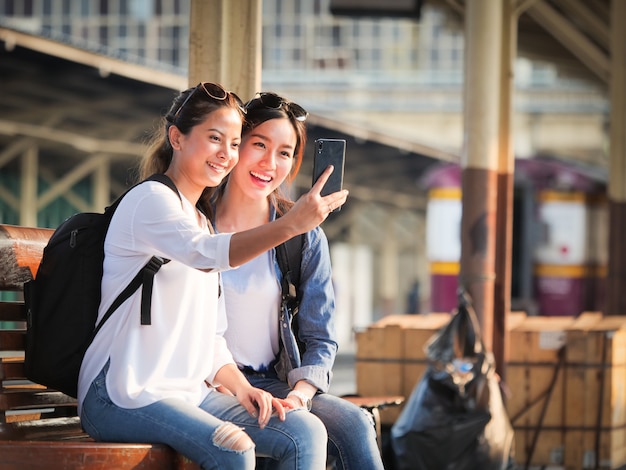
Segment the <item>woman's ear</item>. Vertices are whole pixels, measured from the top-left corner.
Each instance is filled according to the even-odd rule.
[[[170,144],[174,150],[180,150],[180,141],[182,134],[176,125],[171,125],[168,130],[168,137]]]

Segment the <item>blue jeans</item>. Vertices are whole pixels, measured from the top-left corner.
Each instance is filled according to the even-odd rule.
[[[263,430],[258,423],[239,403],[235,397],[212,391],[199,407],[176,399],[165,399],[142,408],[130,409],[118,407],[110,400],[105,383],[108,363],[93,382],[82,405],[81,422],[85,431],[97,441],[164,443],[201,465],[203,469],[255,469],[255,454],[268,456],[277,461],[274,468],[284,470],[320,470],[326,468],[326,430],[320,420],[304,410],[289,411],[284,423],[274,416]],[[243,451],[232,450],[213,442],[214,433],[225,422],[230,422],[244,429],[255,444],[255,448]]]
[[[328,435],[328,452],[330,464],[334,462],[336,470],[380,470],[384,469],[381,455],[376,440],[376,434],[372,416],[366,411],[344,399],[328,394],[317,394],[312,400],[312,406],[311,413],[318,417],[325,425]],[[289,385],[271,374],[265,375],[248,374],[247,377],[253,386],[263,389],[280,398],[286,397],[290,390]]]

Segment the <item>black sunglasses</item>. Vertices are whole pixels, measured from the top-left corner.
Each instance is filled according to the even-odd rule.
[[[245,109],[253,109],[262,106],[269,108],[276,109],[284,108],[295,120],[303,122],[307,119],[309,113],[299,105],[293,102],[288,101],[276,94],[271,92],[257,92],[258,98],[254,98],[245,104]]]
[[[204,90],[207,96],[218,101],[223,101],[227,99],[228,95],[232,96],[243,113],[246,114],[247,111],[242,100],[233,92],[226,91],[221,85],[209,82],[201,82],[190,92],[174,114],[173,120],[176,120],[181,111],[189,101],[194,94],[200,89]]]

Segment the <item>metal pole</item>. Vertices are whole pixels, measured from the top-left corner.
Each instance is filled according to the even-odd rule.
[[[511,286],[513,203],[514,169],[515,159],[513,148],[512,125],[512,107],[514,88],[514,66],[517,43],[517,17],[513,8],[513,0],[504,0],[502,14],[502,41],[500,73],[499,165],[497,185],[496,236],[494,303],[493,328],[493,351],[496,362],[496,370],[504,381],[506,377],[506,364],[508,360],[507,321],[511,303]]]
[[[626,246],[623,241],[626,228],[626,131],[626,63],[626,32],[622,23],[626,15],[626,3],[622,0],[612,0],[611,5],[611,35],[610,54],[611,58],[610,79],[610,142],[609,185],[608,189],[609,203],[609,238],[608,247],[609,251],[607,283],[606,315],[626,315],[626,261]]]
[[[463,210],[461,224],[461,261],[459,285],[470,293],[477,316],[481,325],[483,339],[488,350],[492,350],[493,334],[497,194],[498,187],[500,87],[501,40],[502,29],[502,3],[489,0],[468,0],[466,4],[466,54],[464,148],[462,158],[462,202]]]

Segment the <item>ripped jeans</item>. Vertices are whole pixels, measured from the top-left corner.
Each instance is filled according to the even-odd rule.
[[[254,469],[256,455],[268,456],[277,461],[275,468],[282,470],[325,470],[327,438],[325,427],[319,419],[304,409],[289,411],[284,422],[273,416],[264,429],[260,429],[257,421],[239,403],[235,397],[212,391],[198,407],[176,399],[165,399],[142,408],[132,409],[118,407],[110,400],[105,383],[108,363],[93,382],[82,404],[81,422],[85,431],[97,441],[164,443],[199,464],[204,469]],[[246,433],[255,443],[244,450],[233,450],[233,442],[246,442]]]
[[[377,443],[374,425],[372,418],[368,413],[344,399],[325,393],[315,395],[312,401],[312,408],[311,413],[319,417],[326,427],[328,436],[328,454],[337,470],[383,470],[383,463]],[[290,390],[288,384],[267,373],[265,377],[251,374],[246,376],[253,386],[263,389],[278,397],[285,397]]]

